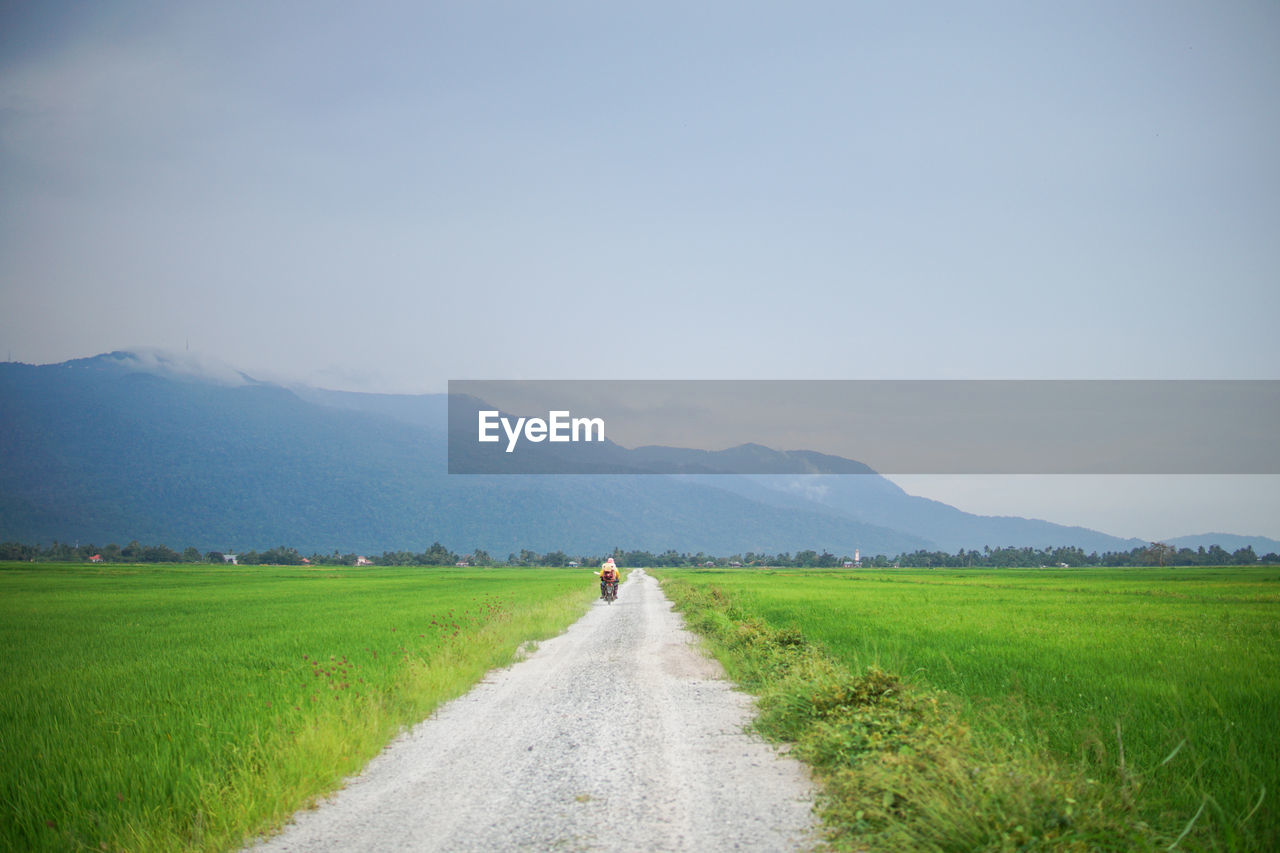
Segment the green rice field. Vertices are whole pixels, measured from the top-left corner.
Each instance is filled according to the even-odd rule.
[[[403,727],[425,718],[439,703],[462,693],[491,668],[512,662],[522,643],[556,635],[580,616],[598,592],[589,572],[556,569],[340,568],[78,565],[10,563],[0,565],[0,850],[169,850],[234,848],[255,832],[284,821],[291,813],[359,769]]]
[[[668,592],[676,598],[709,592],[732,617],[795,631],[852,674],[875,666],[917,689],[941,694],[976,743],[997,751],[1017,748],[1048,755],[1063,773],[1097,786],[1099,809],[1132,812],[1134,825],[1150,828],[1149,837],[1182,849],[1268,851],[1280,847],[1280,568],[1205,569],[660,571]]]

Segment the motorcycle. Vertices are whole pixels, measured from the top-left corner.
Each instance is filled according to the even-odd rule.
[[[601,596],[607,603],[612,604],[617,597],[618,581],[601,581],[602,592]]]

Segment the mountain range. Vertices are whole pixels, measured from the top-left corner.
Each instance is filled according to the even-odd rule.
[[[500,475],[447,473],[448,399],[445,395],[391,395],[332,391],[259,382],[237,370],[200,370],[178,355],[117,352],[53,365],[0,364],[0,541],[142,542],[235,551],[287,545],[303,552],[421,550],[436,540],[461,553],[480,547],[498,556],[524,549],[588,554],[623,549],[719,554],[792,552],[805,549],[892,555],[923,548],[952,551],[987,546],[1077,546],[1087,551],[1128,550],[1145,542],[1037,520],[973,515],[939,502],[911,495],[856,461],[800,451],[781,452],[751,444],[715,453],[677,448],[601,447],[597,471],[663,471],[647,476],[618,473]],[[718,474],[744,453],[767,462],[759,475]],[[1278,551],[1275,539],[1216,535],[1217,544]],[[1169,541],[1196,547],[1198,536]]]

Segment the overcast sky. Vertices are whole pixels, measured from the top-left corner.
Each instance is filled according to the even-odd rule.
[[[328,3],[0,2],[0,356],[39,364],[143,345],[185,351],[266,377],[355,390],[442,392],[449,378],[1277,378],[1280,350],[1280,3],[1260,2],[1038,3]],[[1150,538],[1221,528],[1280,537],[1280,488],[1274,478],[1251,478],[1178,504],[1193,517],[1175,518],[1168,484],[1129,484],[1148,495],[1109,509],[1118,487],[1059,483],[1036,500],[991,480],[935,481],[933,496],[968,493],[966,508],[1034,515]]]

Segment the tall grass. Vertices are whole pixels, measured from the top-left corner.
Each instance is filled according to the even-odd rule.
[[[1153,834],[1189,849],[1280,850],[1280,823],[1274,803],[1280,771],[1280,570],[1264,569],[1205,570],[948,571],[719,573],[665,572],[704,589],[713,586],[745,616],[775,627],[792,626],[847,673],[862,673],[870,666],[899,676],[910,688],[942,694],[959,724],[968,728],[972,748],[995,753],[1049,756],[1060,769],[1059,778],[1091,780],[1112,796],[1116,813],[1131,811]]]
[[[561,570],[366,569],[233,567],[104,567],[0,564],[0,847],[12,849],[222,850],[241,844],[250,833],[282,823],[292,812],[363,766],[398,730],[427,716],[438,704],[463,692],[489,669],[511,662],[520,643],[557,634],[581,614],[596,592],[591,574]]]

